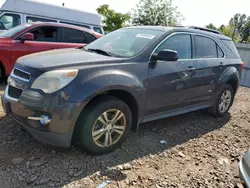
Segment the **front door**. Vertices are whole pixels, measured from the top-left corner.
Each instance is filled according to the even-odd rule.
[[[66,43],[69,41],[63,41],[60,36],[58,27],[50,26],[38,26],[40,27],[33,28],[29,31],[26,32],[31,33],[35,36],[33,41],[27,41],[21,42],[21,41],[19,36],[16,40],[13,40],[11,53],[12,51],[12,63],[14,64],[19,57],[37,52],[46,51],[55,49],[68,48],[79,47],[84,45],[85,41],[85,36],[83,32],[81,31],[77,31],[83,34],[80,36],[73,35],[76,33],[72,33],[72,37],[73,37],[77,38],[78,43]]]
[[[197,61],[193,60],[192,47],[192,39],[191,34],[177,33],[167,38],[164,42],[162,42],[159,46],[154,53],[158,53],[160,51],[164,49],[168,49],[172,50],[177,51],[179,56],[179,60],[174,62],[160,61],[154,62],[150,62],[149,67],[149,75],[146,116],[168,111],[188,106],[193,95],[198,92],[199,88],[197,85],[193,84],[194,79],[198,65]]]
[[[57,38],[57,28],[55,27],[48,27],[42,26],[44,27],[39,27],[33,28],[29,31],[26,32],[28,33],[32,33],[34,36],[34,40],[30,41],[27,40],[21,43],[20,36],[13,40],[12,45],[11,54],[12,52],[12,63],[14,64],[16,60],[20,57],[37,52],[45,51],[55,49],[58,47]]]

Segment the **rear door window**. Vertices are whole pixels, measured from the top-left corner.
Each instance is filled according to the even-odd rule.
[[[192,57],[192,52],[191,39],[191,35],[187,34],[177,34],[173,36],[172,36],[165,41],[160,45],[156,51],[157,53],[162,50],[165,49],[177,51],[180,60],[181,59],[191,59]]]
[[[218,58],[223,58],[224,56],[224,54],[220,47],[217,45],[217,48]]]
[[[61,28],[60,37],[59,42],[70,43],[86,43],[86,39],[85,34],[84,32],[79,30],[68,28]]]
[[[210,38],[196,35],[195,38],[195,57],[198,58],[217,58],[217,44],[211,39]]]

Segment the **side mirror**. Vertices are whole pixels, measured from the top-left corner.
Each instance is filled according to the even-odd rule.
[[[30,41],[34,40],[34,35],[31,33],[27,33],[23,34],[20,38],[21,38],[21,42],[24,42],[26,40],[30,40]]]
[[[157,53],[159,54],[155,54],[152,56],[152,60],[158,61],[156,60],[169,61],[177,61],[179,57],[178,58],[178,53],[176,51],[164,49],[161,51]]]

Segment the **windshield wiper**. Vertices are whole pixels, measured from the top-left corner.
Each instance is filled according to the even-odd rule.
[[[87,51],[91,51],[101,54],[109,56],[112,56],[112,53],[106,51],[101,49],[87,49]]]

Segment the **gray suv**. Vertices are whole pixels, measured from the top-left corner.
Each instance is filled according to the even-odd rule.
[[[8,83],[2,101],[6,114],[10,115],[32,134],[36,138],[45,143],[57,146],[69,147],[74,139],[90,153],[98,154],[110,152],[118,148],[129,133],[131,129],[138,130],[139,124],[158,119],[207,108],[215,116],[223,116],[231,106],[238,88],[243,64],[231,39],[212,30],[207,30],[202,28],[142,26],[123,28],[113,32],[81,48],[56,50],[29,55],[18,59],[12,72],[8,79]]]

